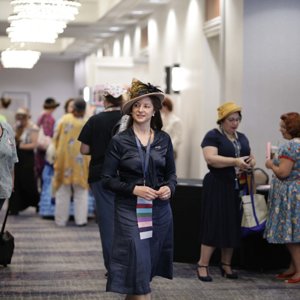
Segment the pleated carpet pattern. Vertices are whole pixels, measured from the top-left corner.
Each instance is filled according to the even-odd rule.
[[[84,300],[95,299],[125,299],[124,295],[104,292],[106,283],[98,227],[94,219],[90,219],[87,227],[77,227],[71,220],[67,227],[57,227],[52,219],[43,219],[30,208],[16,216],[9,216],[6,230],[12,233],[15,238],[15,249],[11,264],[6,267],[0,266],[0,299],[50,299]],[[239,270],[240,279],[236,280],[222,278],[217,267],[210,268],[214,281],[210,283],[205,283],[197,280],[195,264],[174,263],[174,280],[169,280],[157,277],[152,281],[152,299],[231,299],[270,299],[275,300],[300,299],[300,284],[289,285],[273,278],[276,272],[270,272],[265,274]],[[4,216],[4,208],[0,212],[1,224]]]

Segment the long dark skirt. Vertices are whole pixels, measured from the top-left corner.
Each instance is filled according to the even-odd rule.
[[[201,208],[201,223],[200,227],[201,237],[201,243],[210,246],[221,248],[234,248],[240,246],[241,234],[241,229],[240,225],[241,221],[239,190],[235,190],[235,182],[228,177],[224,176],[217,176],[212,173],[208,173],[205,177],[203,183],[203,188]]]
[[[37,182],[34,169],[34,154],[33,150],[23,150],[17,149],[19,161],[15,166],[15,176],[14,191],[11,196],[10,201],[10,210],[12,214],[17,213],[31,206],[37,207],[39,200],[39,195],[37,187]]]
[[[170,279],[173,277],[173,223],[171,207],[168,202],[163,203],[159,200],[155,200],[153,204],[153,238],[141,240],[139,236],[135,206],[135,204],[123,203],[117,200],[115,210],[115,227],[112,256],[110,264],[107,286],[107,291],[117,292],[122,294],[137,295],[147,294],[151,292],[150,283],[154,276],[161,276]]]

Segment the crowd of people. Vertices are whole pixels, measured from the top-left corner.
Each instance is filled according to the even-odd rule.
[[[44,100],[43,111],[35,125],[27,108],[19,108],[15,113],[14,122],[11,127],[6,113],[0,120],[0,150],[1,156],[0,209],[5,199],[9,198],[10,213],[15,215],[30,206],[39,207],[39,193],[43,188],[43,171],[49,164],[53,167],[52,191],[55,198],[55,223],[59,226],[66,226],[69,218],[70,200],[74,201],[74,220],[76,225],[83,226],[88,223],[88,190],[92,191],[95,202],[95,213],[101,240],[107,279],[107,290],[126,295],[126,299],[151,299],[150,282],[155,275],[173,279],[173,223],[170,202],[175,192],[177,181],[175,160],[180,154],[179,147],[182,140],[182,123],[173,111],[173,101],[157,87],[134,78],[128,91],[117,85],[106,85],[103,89],[104,110],[88,118],[85,117],[86,103],[83,99],[69,99],[65,104],[65,115],[56,121],[52,114],[59,104],[54,98]],[[203,180],[201,215],[199,222],[201,247],[197,269],[197,277],[204,282],[214,281],[209,272],[210,260],[216,248],[221,248],[220,273],[224,278],[238,280],[239,274],[231,268],[234,249],[239,247],[241,242],[241,196],[245,189],[247,173],[252,172],[256,162],[247,136],[238,130],[242,117],[242,107],[233,102],[224,102],[217,110],[217,126],[206,133],[201,144],[208,171]],[[263,237],[270,243],[286,245],[291,257],[291,262],[287,270],[275,276],[289,283],[300,283],[300,115],[296,111],[280,115],[280,131],[287,142],[281,145],[276,157],[266,160],[265,167],[273,173],[268,199],[268,215]],[[42,128],[45,136],[50,137],[53,160],[49,163],[47,149],[38,148],[39,132]],[[9,101],[1,99],[2,107],[8,106]]]

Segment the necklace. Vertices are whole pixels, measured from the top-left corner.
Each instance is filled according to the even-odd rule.
[[[241,147],[241,145],[238,139],[238,137],[237,133],[235,133],[232,135],[228,134],[222,127],[221,129],[222,133],[231,141],[234,147],[235,153],[235,157],[240,157]]]
[[[221,129],[222,133],[230,140],[232,141],[237,139],[237,134],[236,133],[230,134],[226,132],[222,127]]]
[[[140,141],[143,146],[145,146],[149,140],[150,141],[151,141],[152,131],[151,127],[148,135],[146,132],[139,132],[134,129],[134,126],[133,129],[135,135]]]

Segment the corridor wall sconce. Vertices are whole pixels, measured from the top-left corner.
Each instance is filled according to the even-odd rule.
[[[173,66],[169,66],[165,67],[166,77],[165,76],[166,84],[166,93],[169,94],[176,93],[174,94],[179,94],[183,87],[183,70],[180,66],[180,64],[173,64]]]

